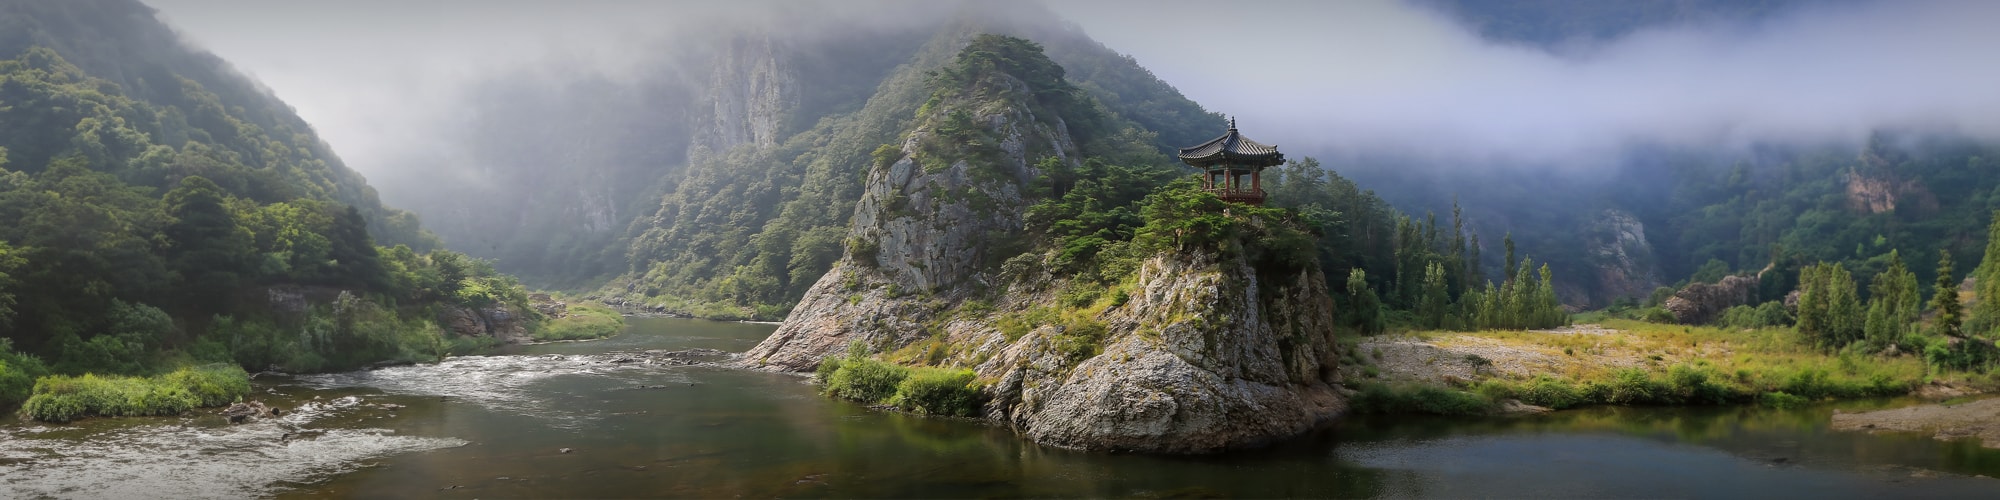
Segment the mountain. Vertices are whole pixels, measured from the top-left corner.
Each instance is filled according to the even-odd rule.
[[[521,286],[481,263],[441,249],[410,213],[383,206],[362,177],[346,167],[290,108],[216,57],[184,42],[135,0],[22,1],[0,0],[0,220],[10,221],[0,228],[0,407],[17,402],[40,374],[148,375],[190,363],[231,362],[255,370],[307,371],[349,368],[386,360],[430,359],[505,335],[523,339],[542,322]],[[476,327],[448,333],[436,325],[476,315]]]
[[[1080,449],[1198,453],[1256,444],[1302,432],[1345,409],[1333,387],[1335,311],[1314,249],[1293,211],[1231,205],[1185,182],[1167,183],[1178,175],[1137,126],[1065,78],[1066,72],[1030,40],[983,33],[970,38],[948,65],[932,72],[903,142],[876,148],[839,260],[812,285],[778,331],[745,354],[744,365],[777,370],[819,370],[834,392],[868,403],[895,402],[932,413],[955,412],[1008,423],[1040,443]],[[856,395],[840,381],[881,370],[866,353],[927,370],[963,370],[965,381],[943,387],[943,393],[979,386],[979,395],[957,400],[897,386],[894,395]],[[985,401],[956,408],[948,401]]]
[[[973,34],[988,32],[1023,36],[1043,44],[1049,58],[1068,68],[1073,82],[1152,136],[1147,142],[1158,151],[1207,140],[1222,122],[1125,57],[1103,47],[1034,4],[918,3],[875,6],[898,22],[831,26],[809,11],[784,19],[782,30],[751,25],[695,33],[664,43],[639,77],[618,83],[590,77],[506,78],[488,84],[463,107],[478,110],[443,149],[465,152],[462,159],[412,158],[411,165],[431,165],[429,181],[394,185],[450,185],[446,193],[391,192],[391,198],[418,210],[457,250],[495,259],[499,268],[549,286],[601,290],[610,298],[707,316],[777,319],[837,260],[871,155],[879,146],[900,143],[912,113],[923,104],[925,73],[942,67]],[[456,169],[434,168],[439,162],[464,165]]]

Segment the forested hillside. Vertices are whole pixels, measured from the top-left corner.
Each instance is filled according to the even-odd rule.
[[[459,132],[446,133],[437,157],[411,157],[412,182],[396,181],[391,196],[420,211],[456,250],[495,259],[498,267],[549,287],[603,290],[607,296],[712,317],[778,318],[838,258],[872,150],[899,142],[926,98],[925,81],[977,33],[1015,34],[1041,43],[1050,58],[1068,68],[1072,83],[1136,125],[1137,140],[1158,152],[1208,139],[1223,123],[1127,58],[1100,45],[1037,5],[968,3],[882,13],[899,21],[836,25],[805,15],[787,18],[782,31],[754,23],[682,35],[652,54],[637,78],[618,81],[524,75],[483,84],[462,107],[473,111]],[[450,186],[441,190],[409,186]]]
[[[212,56],[184,44],[135,0],[0,3],[0,154],[0,228],[0,407],[25,398],[36,376],[47,374],[150,375],[197,363],[220,363],[258,370],[308,371],[349,368],[389,360],[430,359],[492,339],[457,338],[437,326],[443,313],[511,308],[530,329],[538,319],[521,286],[478,261],[438,249],[409,213],[382,207],[361,177],[345,167],[286,106]],[[157,391],[141,408],[41,403],[35,417],[62,420],[82,415],[143,413],[216,402],[216,395],[192,388],[111,386],[89,377],[68,385],[51,382],[47,389],[116,400],[118,391]]]

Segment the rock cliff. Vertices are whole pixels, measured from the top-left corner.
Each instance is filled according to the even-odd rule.
[[[1259,266],[1240,242],[1160,251],[1143,260],[1126,284],[1097,298],[1079,301],[1070,295],[1074,278],[1011,262],[1042,262],[1037,251],[1019,244],[1031,186],[1044,160],[1077,165],[1082,154],[1061,108],[1032,100],[1043,91],[1023,79],[1002,75],[975,75],[964,92],[942,92],[919,113],[918,125],[899,146],[879,151],[856,209],[844,256],[805,295],[778,330],[741,358],[746,366],[778,371],[806,371],[857,342],[877,353],[907,352],[923,345],[930,354],[911,362],[973,369],[983,384],[985,416],[1046,445],[1088,450],[1199,453],[1253,446],[1305,431],[1344,412],[1346,402],[1332,386],[1336,380],[1333,305],[1317,264],[1281,271]],[[1249,225],[1280,223],[1253,219]]]
[[[1592,305],[1590,298],[1606,298],[1623,297],[1642,298],[1660,285],[1661,280],[1655,266],[1653,250],[1646,237],[1644,224],[1630,213],[1620,210],[1605,210],[1592,219],[1585,231],[1589,259],[1594,265],[1596,291],[1587,295],[1582,305]]]
[[[975,368],[982,378],[990,379],[988,417],[1009,424],[1042,444],[1093,450],[1199,453],[1252,446],[1308,430],[1344,412],[1346,402],[1334,389],[1336,355],[1332,340],[1332,304],[1319,270],[1312,269],[1265,284],[1244,260],[1198,252],[1162,255],[1147,261],[1140,271],[1136,292],[1125,305],[1108,309],[1097,317],[1108,326],[1101,353],[1071,365],[1058,339],[1073,327],[1047,326],[1009,343],[996,329],[971,321],[952,332],[955,342],[988,346],[999,352]]]

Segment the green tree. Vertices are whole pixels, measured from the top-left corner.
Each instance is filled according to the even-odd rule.
[[[1992,217],[1988,226],[1987,243],[1982,260],[1974,272],[1975,280],[1975,295],[1973,305],[1964,324],[1964,331],[1970,334],[1991,336],[2000,325],[2000,209],[1992,212]]]
[[[1381,333],[1385,328],[1382,312],[1382,304],[1373,288],[1369,285],[1364,268],[1353,268],[1345,282],[1345,292],[1347,307],[1341,312],[1348,325],[1360,333],[1366,335]]]
[[[1939,335],[1950,337],[1960,336],[1960,326],[1962,305],[1959,300],[1957,283],[1953,271],[1953,263],[1949,252],[1941,250],[1930,308],[1934,312],[1932,331]]]
[[[1871,280],[1868,312],[1864,328],[1864,336],[1873,346],[1878,348],[1902,342],[1902,331],[1915,323],[1921,314],[1922,302],[1916,275],[1909,270],[1897,251],[1892,250],[1888,256],[1889,265]]]
[[[13,307],[16,302],[14,291],[16,281],[12,276],[27,262],[20,256],[18,251],[4,241],[0,241],[0,331],[6,331],[11,324],[14,314]]]
[[[166,194],[167,213],[175,220],[162,231],[167,241],[166,261],[180,292],[180,301],[192,307],[199,316],[220,312],[227,300],[240,285],[244,274],[251,271],[253,243],[251,236],[238,222],[235,213],[228,207],[225,193],[211,181],[197,175],[182,179],[180,186]]]

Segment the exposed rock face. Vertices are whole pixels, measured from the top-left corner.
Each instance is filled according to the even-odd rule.
[[[1180,254],[1153,258],[1140,271],[1139,290],[1128,303],[1104,313],[1109,329],[1103,353],[1071,366],[1049,340],[1061,332],[1059,327],[1043,327],[1010,344],[988,325],[964,325],[952,334],[978,345],[1003,345],[998,354],[976,368],[981,377],[999,381],[989,387],[988,418],[1006,422],[1041,443],[1076,449],[1198,453],[1255,445],[1305,431],[1344,412],[1345,401],[1333,388],[1336,355],[1332,340],[1332,305],[1320,272],[1312,269],[1267,285],[1243,261],[1202,254]]]
[[[748,144],[764,147],[776,144],[783,127],[782,118],[798,105],[798,84],[795,73],[789,70],[780,42],[770,35],[742,35],[725,42],[716,55],[704,108],[707,113],[697,125],[698,144],[715,152],[724,152],[738,145]]]
[[[1702,283],[1691,284],[1664,302],[1663,307],[1672,313],[1679,324],[1706,324],[1712,322],[1728,308],[1749,303],[1757,288],[1758,280],[1746,276],[1732,275],[1723,278],[1714,284]]]
[[[745,359],[773,369],[800,371],[812,369],[827,355],[840,352],[854,339],[875,346],[900,346],[925,335],[924,322],[941,310],[907,294],[926,294],[948,301],[973,289],[992,285],[992,273],[986,268],[988,243],[1018,234],[1026,205],[1020,186],[1039,174],[1029,159],[1050,156],[1074,158],[1075,145],[1058,118],[1046,124],[1024,108],[1010,107],[980,116],[978,122],[1003,139],[999,161],[975,165],[961,159],[938,172],[927,172],[916,159],[918,144],[930,131],[921,126],[902,147],[903,157],[884,168],[871,169],[863,196],[857,205],[849,240],[854,241],[841,260],[809,290],[777,332],[747,353]]]
[[[1021,187],[1038,175],[1032,161],[1049,157],[1075,162],[1076,147],[1060,117],[1035,116],[1027,107],[944,101],[932,118],[964,109],[999,151],[926,167],[923,142],[935,129],[923,123],[903,145],[900,159],[873,167],[854,217],[847,252],[806,294],[780,328],[741,359],[746,366],[783,371],[806,371],[857,341],[879,353],[940,336],[952,349],[940,365],[970,367],[987,382],[986,418],[1008,424],[1035,441],[1065,448],[1180,453],[1209,452],[1256,445],[1302,432],[1343,412],[1346,404],[1334,388],[1333,303],[1317,267],[1275,277],[1258,272],[1242,257],[1190,250],[1159,254],[1143,263],[1129,299],[1089,318],[1105,330],[1090,353],[1062,348],[1063,340],[1079,334],[1062,325],[1045,325],[1011,338],[997,326],[1001,317],[1055,304],[1065,279],[1042,274],[1018,281],[1003,281],[993,254],[1018,236],[1026,204]],[[948,314],[974,297],[991,298],[993,307],[981,314]],[[1034,95],[1013,80],[1018,95]]]
[[[493,305],[482,308],[447,306],[440,314],[439,322],[455,335],[467,337],[492,337],[503,343],[516,344],[529,343],[532,339],[526,330],[530,320],[505,305]],[[546,314],[550,311],[566,311],[566,304],[551,301],[531,301],[534,308]],[[551,319],[560,316],[550,315]]]
[[[1846,177],[1845,192],[1849,209],[1857,212],[1876,214],[1898,210],[1899,203],[1906,205],[1913,203],[1919,208],[1925,210],[1935,210],[1939,207],[1937,199],[1927,188],[1915,181],[1899,181],[1888,175],[1867,175],[1858,171],[1849,173]]]
[[[530,305],[540,314],[549,319],[557,319],[567,317],[567,307],[566,303],[555,300],[552,296],[542,293],[536,293],[529,296]]]
[[[1643,297],[1659,286],[1661,281],[1654,265],[1653,251],[1646,238],[1643,223],[1631,214],[1620,210],[1605,210],[1593,219],[1586,231],[1589,259],[1594,264],[1597,293],[1591,295],[1598,298]]]

